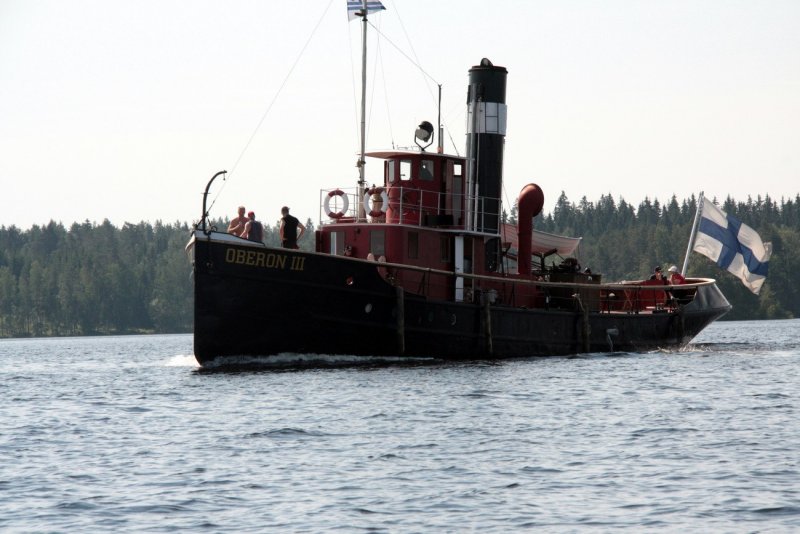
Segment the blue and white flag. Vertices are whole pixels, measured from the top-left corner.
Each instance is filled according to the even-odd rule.
[[[772,251],[771,243],[763,243],[760,237],[753,229],[727,214],[701,195],[701,216],[693,250],[706,256],[739,278],[753,293],[758,294],[768,273],[768,264]]]
[[[347,4],[348,20],[353,20],[361,17],[363,10],[363,0],[347,0]],[[380,1],[376,0],[367,0],[367,14],[386,9]]]

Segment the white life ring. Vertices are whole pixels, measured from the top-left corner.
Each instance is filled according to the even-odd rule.
[[[324,201],[324,209],[329,218],[338,219],[342,217],[347,213],[349,205],[348,197],[342,190],[339,189],[330,191]],[[330,200],[336,196],[340,196],[342,199],[342,209],[338,212],[332,212],[330,205]]]
[[[373,187],[366,192],[363,198],[363,205],[365,212],[369,214],[370,217],[376,218],[385,215],[388,209],[388,195],[383,187]],[[372,196],[375,194],[380,194],[381,200],[381,204],[380,209],[375,210],[372,204]]]

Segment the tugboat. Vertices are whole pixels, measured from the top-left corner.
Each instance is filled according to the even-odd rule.
[[[428,152],[435,128],[424,121],[416,131],[418,149],[365,152],[362,146],[359,183],[353,188],[334,187],[320,192],[321,210],[325,217],[316,231],[314,252],[274,248],[217,231],[210,225],[205,199],[216,174],[207,185],[202,216],[187,247],[192,259],[194,279],[194,354],[201,366],[243,362],[241,357],[268,357],[284,353],[444,359],[488,359],[679,348],[732,308],[712,279],[690,278],[681,286],[665,286],[659,281],[603,283],[601,274],[582,270],[573,254],[581,240],[534,231],[532,220],[542,209],[545,195],[537,184],[525,185],[518,198],[518,225],[504,224],[501,196],[507,109],[505,101],[507,70],[485,59],[469,70],[467,147],[465,157],[443,153],[440,129],[437,151]],[[368,188],[363,173],[365,156],[383,161],[383,182]],[[258,325],[243,332],[242,324]]]

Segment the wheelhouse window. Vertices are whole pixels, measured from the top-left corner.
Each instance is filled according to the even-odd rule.
[[[395,179],[395,160],[388,160],[386,168],[387,176],[387,183],[390,184],[394,183]]]
[[[407,242],[407,255],[409,259],[417,259],[419,251],[419,232],[409,232]]]
[[[400,181],[407,181],[411,179],[411,160],[400,160]]]
[[[376,259],[381,256],[385,256],[385,230],[370,230],[370,252],[374,255]]]
[[[422,160],[420,170],[420,180],[427,181],[432,181],[434,177],[434,161],[430,160]]]

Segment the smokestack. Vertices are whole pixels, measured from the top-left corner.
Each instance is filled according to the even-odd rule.
[[[477,190],[477,200],[469,207],[468,212],[472,214],[474,229],[478,231],[495,232],[499,230],[504,140],[506,131],[507,108],[505,104],[507,69],[503,67],[496,67],[485,57],[478,66],[474,66],[469,70],[467,142],[469,163],[468,172],[469,195],[475,195]]]

